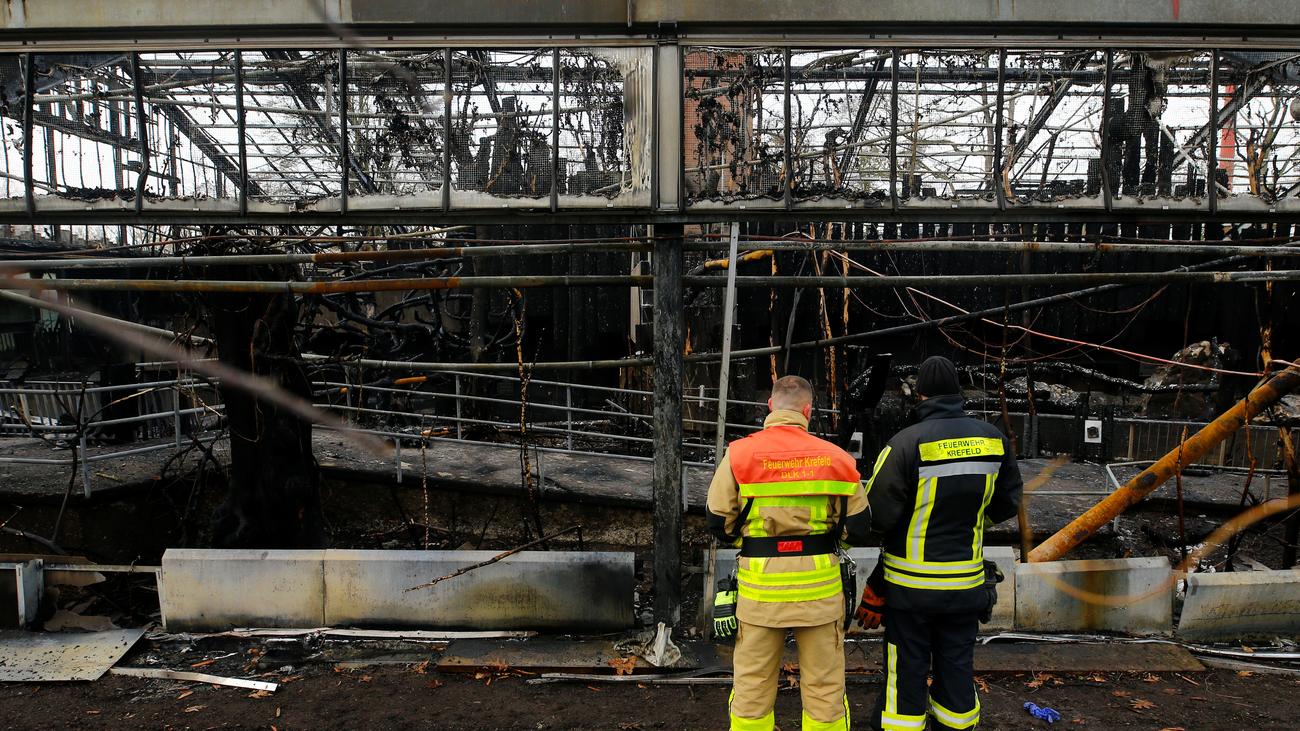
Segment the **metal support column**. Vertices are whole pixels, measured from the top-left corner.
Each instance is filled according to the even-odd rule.
[[[144,111],[143,88],[139,54],[133,52],[131,59],[132,80],[138,140],[140,147],[140,165],[136,184],[134,200],[134,208],[137,215],[143,211],[143,201],[147,180],[150,173],[150,152],[148,136],[148,121]]]
[[[442,156],[443,174],[441,193],[441,203],[443,212],[449,212],[451,205],[451,173],[452,157],[451,153],[452,139],[452,63],[454,51],[449,47],[443,49],[444,76],[443,95],[444,110],[443,121],[443,152]]]
[[[346,215],[348,211],[350,178],[350,169],[348,102],[349,104],[347,53],[347,49],[339,49],[338,54],[338,116],[340,129],[339,144],[340,174],[340,213]]]
[[[992,183],[999,210],[1005,211],[1007,206],[1006,190],[1004,186],[1007,177],[1003,170],[1003,146],[1005,118],[1004,110],[1006,63],[1007,51],[1003,47],[998,53],[997,87],[996,94],[994,153]]]
[[[551,169],[551,184],[549,193],[550,203],[550,210],[553,214],[558,211],[558,201],[559,189],[558,185],[559,165],[559,129],[560,91],[561,87],[560,74],[560,50],[557,46],[553,49],[552,62],[552,72],[553,76],[551,122],[552,122],[550,163]]]
[[[654,452],[653,487],[654,619],[672,626],[679,623],[681,599],[681,541],[683,513],[681,503],[683,461],[682,394],[684,355],[683,228],[680,223],[658,227],[653,258],[654,284],[654,394],[653,398]]]
[[[730,358],[735,308],[735,285],[738,266],[738,253],[739,223],[733,222],[730,228],[730,245],[727,284],[724,303],[724,313],[722,356],[720,365],[719,388],[717,406],[715,453],[715,463],[720,463],[725,447],[725,432],[730,369]]]
[[[236,113],[239,179],[238,184],[238,208],[241,216],[246,216],[248,211],[248,175],[246,121],[246,116],[244,104],[244,94],[242,52],[237,49],[234,54],[234,69],[236,100]]]
[[[1112,81],[1114,62],[1114,50],[1108,48],[1105,52],[1105,62],[1103,80],[1103,102],[1100,125],[1101,170],[1101,188],[1103,199],[1104,210],[1109,213],[1113,207],[1113,194],[1110,170],[1110,150],[1109,131]]]
[[[684,82],[682,70],[683,60],[682,49],[671,36],[660,37],[654,52],[653,75],[653,151],[654,169],[652,177],[653,194],[651,203],[657,211],[678,211],[684,206],[685,162],[683,153],[684,127],[682,120],[684,105]]]
[[[897,212],[899,204],[897,159],[898,139],[898,118],[899,50],[895,48],[892,52],[890,84],[890,127],[889,150],[889,163],[890,185],[889,192],[891,211]]]
[[[33,217],[35,212],[33,167],[34,93],[34,55],[29,53],[23,55],[24,104],[23,109],[23,151],[22,158],[25,210],[28,217]],[[35,227],[31,234],[35,237]]]
[[[1218,166],[1219,122],[1220,107],[1219,100],[1219,53],[1217,49],[1211,52],[1210,69],[1210,106],[1211,110],[1209,123],[1210,133],[1207,137],[1207,188],[1208,204],[1210,215],[1216,215],[1218,208]],[[1219,232],[1214,238],[1221,239],[1223,228],[1219,226]]]
[[[792,147],[791,58],[790,48],[786,47],[783,51],[783,87],[784,121],[783,151],[785,170],[783,199],[785,208],[789,210],[793,204],[793,196],[794,176]]]

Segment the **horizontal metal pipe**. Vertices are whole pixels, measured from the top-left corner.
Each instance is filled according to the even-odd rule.
[[[745,251],[862,251],[948,253],[952,252],[975,253],[1013,253],[1024,252],[1091,255],[1096,253],[1227,256],[1238,255],[1269,257],[1300,257],[1300,248],[1283,246],[1262,246],[1217,244],[1157,244],[1062,242],[953,240],[892,242],[888,241],[801,242],[796,240],[777,241],[760,239],[740,242],[740,250]],[[693,241],[684,245],[686,251],[713,251],[726,248],[726,241],[711,242]]]
[[[493,256],[538,255],[614,251],[623,252],[650,251],[649,243],[593,242],[589,243],[562,243],[480,246],[460,246],[372,251],[345,251],[310,253],[216,255],[57,259],[33,259],[4,261],[2,265],[14,269],[50,271],[72,269],[164,268],[234,265],[330,264],[337,263],[414,261]]]
[[[15,269],[52,271],[75,269],[176,268],[229,265],[280,265],[412,261],[495,256],[539,255],[597,252],[632,252],[649,250],[649,243],[591,242],[566,244],[530,244],[495,246],[464,246],[374,251],[354,251],[307,253],[136,257],[126,258],[30,259],[5,261],[4,265]],[[1150,244],[1008,241],[869,241],[813,242],[751,240],[740,243],[741,250],[927,252],[1005,253],[1026,252],[1091,255],[1096,253],[1284,257],[1300,257],[1300,247],[1208,244]],[[697,241],[686,244],[686,251],[711,251],[719,248],[720,243]]]
[[[1300,270],[1259,271],[1151,272],[1112,272],[978,275],[891,275],[878,277],[870,276],[748,276],[736,278],[736,287],[775,287],[889,288],[910,287],[944,288],[986,286],[1021,286],[1071,284],[1133,283],[1220,283],[1286,281],[1300,281]],[[683,278],[688,286],[726,286],[724,277],[695,276]]]
[[[516,288],[614,286],[653,287],[653,277],[646,275],[527,275],[523,276],[438,277],[358,280],[290,281],[216,280],[68,279],[9,279],[6,288],[14,289],[62,291],[96,291],[326,294],[354,292],[412,291],[477,288]],[[1132,284],[1194,283],[1211,284],[1286,281],[1300,281],[1300,270],[1264,270],[1260,271],[1205,271],[1115,272],[931,276],[924,275],[872,276],[755,276],[735,277],[737,287],[928,288],[1100,284],[1109,283]],[[687,276],[682,279],[688,287],[722,287],[727,281],[724,277]]]
[[[410,291],[476,288],[514,288],[604,286],[651,286],[653,277],[642,275],[527,275],[521,276],[442,277],[362,280],[289,281],[220,280],[77,279],[9,279],[4,286],[10,289],[22,289],[42,291],[113,291],[185,293],[189,292],[291,294],[329,294],[357,292]]]

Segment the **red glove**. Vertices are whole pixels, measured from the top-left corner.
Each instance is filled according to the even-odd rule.
[[[875,629],[879,627],[882,621],[885,604],[885,599],[876,594],[869,583],[863,590],[861,600],[854,616],[859,626],[864,629]]]

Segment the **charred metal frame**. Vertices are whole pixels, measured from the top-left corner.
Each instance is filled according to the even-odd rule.
[[[682,117],[684,52],[687,44],[753,46],[758,36],[740,36],[733,27],[722,36],[681,35],[671,23],[642,34],[556,36],[475,38],[375,39],[380,47],[441,47],[443,56],[442,175],[440,205],[426,209],[368,210],[352,205],[348,49],[338,48],[338,37],[312,40],[300,47],[333,49],[337,54],[339,128],[337,178],[340,182],[338,211],[249,211],[249,196],[263,197],[249,171],[248,130],[242,49],[256,47],[237,40],[205,47],[234,49],[237,166],[198,125],[176,122],[189,117],[181,106],[162,107],[162,113],[213,161],[216,170],[236,178],[237,211],[181,210],[143,202],[151,162],[140,50],[130,53],[131,85],[141,163],[132,207],[53,211],[38,205],[33,174],[33,130],[41,121],[36,112],[33,53],[23,54],[24,205],[0,211],[0,222],[176,224],[239,223],[349,225],[463,223],[518,223],[538,220],[539,208],[462,209],[452,207],[453,70],[456,47],[550,47],[551,182],[546,222],[657,224],[653,262],[654,318],[654,562],[656,619],[673,624],[680,622],[682,496],[682,389],[684,326],[681,303],[685,286],[722,286],[721,278],[686,277],[683,265],[683,222],[803,220],[896,222],[1075,221],[1095,223],[1121,220],[1226,222],[1300,220],[1300,206],[1283,211],[1222,211],[1217,190],[1219,107],[1220,49],[1212,48],[1210,76],[1211,116],[1206,126],[1208,207],[1204,210],[1117,207],[1109,166],[1112,143],[1109,138],[1115,47],[1204,47],[1209,41],[1133,34],[1128,40],[1112,32],[1085,40],[1046,35],[1022,47],[1105,50],[1100,134],[1102,205],[1061,207],[1010,206],[1004,187],[1006,81],[1022,79],[1022,69],[1007,67],[1008,43],[1001,37],[973,44],[998,53],[992,176],[996,205],[957,208],[901,206],[898,163],[900,56],[904,49],[970,47],[969,40],[944,39],[925,27],[926,37],[901,38],[867,33],[865,24],[855,36],[811,41],[771,36],[760,41],[781,48],[784,119],[782,146],[782,197],[777,205],[692,209],[686,198],[686,132]],[[795,202],[796,155],[792,111],[792,49],[821,46],[888,48],[888,72],[879,66],[851,77],[871,84],[875,94],[886,73],[889,83],[889,206],[808,208]],[[585,45],[648,48],[654,125],[646,142],[651,146],[650,206],[638,208],[561,208],[559,191],[562,48]],[[1004,285],[1110,282],[1084,292],[1110,291],[1140,281],[1219,281],[1201,265],[1173,273],[1087,276],[1024,275],[997,280]],[[830,339],[815,346],[914,331],[1073,299],[1080,293],[1065,293],[986,310]],[[736,277],[732,266],[728,276],[740,286],[893,286],[937,283],[894,276],[883,281],[854,277]],[[596,284],[595,279],[500,278],[492,282],[499,286]],[[675,135],[678,149],[676,162],[661,160],[660,141],[670,144]],[[600,282],[645,285],[652,280],[610,277]],[[1241,87],[1228,106],[1238,107],[1253,92]],[[661,186],[671,186],[675,176],[677,187],[671,201],[660,199]],[[1260,272],[1234,272],[1236,281],[1259,281]],[[732,353],[735,358],[754,357],[762,348]],[[661,93],[661,89],[677,89],[674,103]],[[690,362],[706,362],[711,354],[694,354]],[[117,47],[134,48],[127,35]],[[988,69],[980,69],[980,81],[989,81]],[[1300,272],[1269,272],[1279,278]]]
[[[780,43],[783,190],[775,204],[707,205],[686,199],[685,130],[679,105],[665,102],[660,74],[674,75],[680,89],[685,44],[670,31],[651,45],[635,38],[619,44],[597,39],[590,46],[613,45],[647,48],[653,124],[643,142],[651,147],[650,205],[571,205],[560,199],[562,49],[586,47],[570,42],[538,43],[550,50],[550,186],[541,205],[555,223],[594,222],[627,224],[781,220],[794,214],[807,221],[922,222],[1052,222],[1161,221],[1227,223],[1300,221],[1300,205],[1226,206],[1217,184],[1217,137],[1224,115],[1240,108],[1265,84],[1261,82],[1243,84],[1220,109],[1221,48],[1208,49],[1211,117],[1188,141],[1207,145],[1207,206],[1140,206],[1118,201],[1109,163],[1116,152],[1110,135],[1116,47],[1105,45],[1100,111],[1101,201],[1065,200],[1055,205],[1009,204],[1005,183],[1007,82],[1033,80],[1024,68],[1008,66],[1008,45],[984,46],[997,54],[997,68],[931,69],[921,77],[996,81],[992,162],[995,205],[902,205],[898,163],[900,61],[902,53],[943,51],[933,41],[912,48],[890,40],[843,39],[834,46],[857,45],[889,51],[877,65],[845,71],[842,77],[862,82],[878,94],[879,82],[889,82],[888,205],[811,205],[796,199],[796,167],[809,154],[794,149],[792,42]],[[23,99],[24,173],[28,178],[22,208],[0,207],[0,223],[97,224],[212,224],[350,225],[468,223],[518,223],[536,216],[536,208],[504,203],[499,207],[454,206],[452,191],[453,64],[456,45],[443,45],[442,205],[376,210],[373,205],[358,210],[351,188],[358,179],[352,164],[349,50],[337,49],[339,127],[337,146],[338,209],[250,209],[249,199],[267,196],[250,172],[249,126],[244,56],[236,43],[233,66],[235,119],[238,135],[238,158],[232,165],[217,142],[187,116],[183,103],[159,103],[157,109],[211,161],[217,172],[235,178],[236,199],[232,208],[176,206],[164,198],[143,204],[150,160],[144,98],[166,93],[143,90],[145,82],[156,84],[159,76],[144,68],[139,53],[130,53],[130,97],[136,100],[136,137],[126,149],[140,148],[142,170],[132,205],[83,207],[45,206],[30,180],[29,128],[40,126],[118,146],[92,127],[70,129],[67,119],[43,116],[26,100],[35,97],[35,87]],[[661,128],[677,136],[680,156],[670,165],[660,158]],[[1097,75],[1097,70],[1070,66],[1053,72],[1064,89],[1069,80]],[[678,205],[660,198],[664,176],[676,174]],[[312,123],[337,136],[312,99],[305,107]],[[841,167],[861,143],[855,138],[838,157]],[[669,46],[679,61],[674,69],[657,50]],[[1036,46],[1064,50],[1098,48],[1081,43],[1070,46]],[[30,75],[35,55],[24,54],[24,77]],[[1028,129],[1036,132],[1038,117]],[[285,78],[284,85],[302,84]]]

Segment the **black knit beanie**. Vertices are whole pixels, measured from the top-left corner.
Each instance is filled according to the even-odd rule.
[[[960,395],[961,391],[956,366],[948,359],[941,356],[931,356],[921,363],[918,369],[916,389],[919,393],[928,398],[949,395]]]

